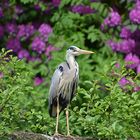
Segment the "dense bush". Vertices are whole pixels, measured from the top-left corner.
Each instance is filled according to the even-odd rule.
[[[70,127],[72,135],[90,136],[100,139],[127,139],[129,138],[140,139],[139,131],[140,127],[139,123],[140,117],[140,98],[139,66],[140,62],[139,57],[139,16],[139,1],[110,1],[102,0],[98,1],[90,0],[54,0],[50,1],[40,0],[22,0],[18,1],[14,0],[0,2],[0,48],[5,48],[14,50],[7,52],[3,49],[0,54],[0,113],[0,135],[1,139],[6,139],[6,135],[15,131],[31,131],[39,133],[46,133],[50,135],[54,133],[55,127],[55,119],[50,118],[48,114],[48,92],[50,83],[50,79],[57,65],[64,60],[65,50],[71,45],[76,45],[81,48],[94,50],[96,53],[91,56],[80,56],[77,60],[80,66],[80,77],[79,86],[76,97],[74,98],[70,107]],[[61,115],[59,131],[65,135],[65,118],[63,112]],[[123,62],[124,58],[126,62]]]
[[[139,84],[139,76],[136,76],[133,71],[129,71],[129,75],[127,74],[127,70],[123,67],[118,68],[113,63],[106,72],[103,71],[95,74],[99,76],[94,78],[93,77],[93,81],[86,81],[81,84],[81,89],[79,86],[78,92],[76,96],[72,102],[70,109],[70,123],[71,133],[74,135],[90,136],[98,138],[106,139],[118,139],[133,138],[138,139],[140,138],[139,131],[139,125],[138,121],[140,117],[139,107],[140,105],[139,99],[140,95],[136,90]],[[34,75],[31,67],[22,60],[18,60],[17,58],[6,54],[8,53],[1,53],[1,62],[0,66],[1,74],[0,82],[1,90],[1,99],[0,97],[1,102],[0,111],[1,111],[0,132],[2,138],[7,134],[19,130],[30,131],[44,133],[53,134],[55,127],[55,119],[51,119],[48,114],[47,105],[47,93],[48,89],[43,85],[41,89],[36,89],[32,82],[32,78]],[[62,112],[60,122],[60,132],[65,135],[65,118]],[[126,77],[125,78],[132,83],[127,83],[123,81],[119,82],[122,77]],[[135,82],[135,87],[131,84]]]

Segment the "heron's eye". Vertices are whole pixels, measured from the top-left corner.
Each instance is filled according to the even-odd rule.
[[[72,46],[68,48],[68,50],[72,50],[76,49]]]
[[[72,47],[67,48],[70,50],[71,50],[75,49]]]
[[[67,49],[70,50],[73,52],[77,52],[77,49],[74,47],[72,46]]]
[[[62,72],[63,71],[63,67],[61,66],[59,66],[59,70]]]
[[[73,48],[73,52],[76,52],[78,50],[74,49]]]

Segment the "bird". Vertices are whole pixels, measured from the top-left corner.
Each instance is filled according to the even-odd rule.
[[[50,117],[56,117],[56,122],[55,135],[59,135],[58,131],[59,117],[60,112],[64,110],[65,108],[66,112],[66,118],[67,132],[67,136],[70,136],[69,123],[69,116],[68,107],[71,102],[71,101],[76,93],[77,85],[78,87],[79,75],[79,66],[77,62],[76,61],[75,57],[80,55],[83,54],[93,54],[94,52],[81,49],[75,46],[71,46],[67,49],[66,54],[66,58],[65,62],[61,63],[56,69],[52,77],[51,82],[49,93],[49,99],[48,97],[49,107],[48,106],[49,110]]]

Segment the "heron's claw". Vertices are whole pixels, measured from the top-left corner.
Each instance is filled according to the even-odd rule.
[[[63,135],[57,132],[55,132],[54,136],[63,136]]]
[[[67,138],[68,137],[73,140],[75,140],[74,136],[73,136],[69,134],[67,134]]]

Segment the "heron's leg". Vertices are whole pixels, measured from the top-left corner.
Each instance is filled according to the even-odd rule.
[[[56,127],[55,134],[57,135],[58,134],[58,130],[59,118],[59,98],[57,96],[57,112],[56,123]]]
[[[69,112],[67,107],[66,109],[66,118],[67,130],[67,136],[70,136],[69,127]]]

